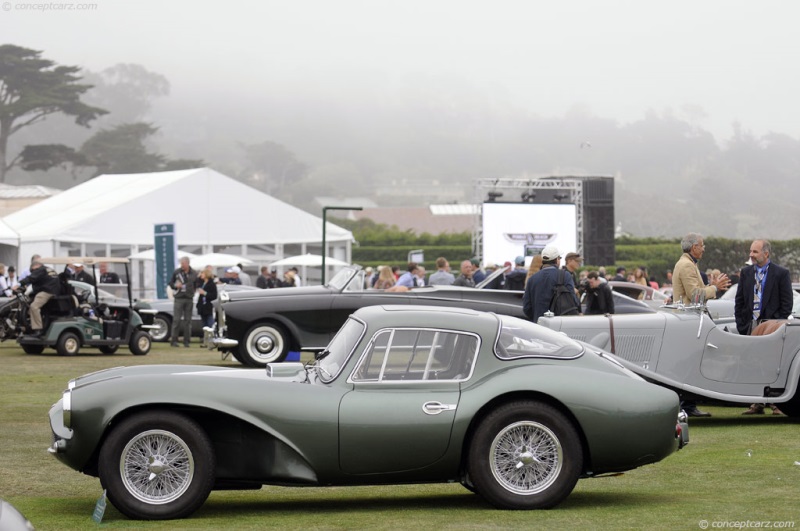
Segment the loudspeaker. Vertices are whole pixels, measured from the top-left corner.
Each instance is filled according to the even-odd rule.
[[[615,231],[614,208],[614,180],[610,177],[589,177],[583,182],[583,197],[584,201],[583,226],[584,264],[600,266],[609,266],[615,264],[615,244],[614,235]]]

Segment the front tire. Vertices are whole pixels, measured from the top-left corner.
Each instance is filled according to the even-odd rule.
[[[578,433],[572,423],[560,411],[545,403],[528,400],[512,402],[502,405],[483,419],[476,430],[469,450],[468,463],[468,474],[477,492],[491,504],[502,509],[547,509],[556,506],[571,493],[581,473],[583,465],[583,452]]]
[[[149,331],[152,341],[159,342],[165,342],[170,339],[172,322],[171,318],[162,314],[157,314],[154,318],[153,325],[157,326],[157,329],[150,329]]]
[[[137,329],[133,334],[130,340],[129,347],[131,352],[135,355],[144,355],[148,354],[151,348],[151,336],[146,332]]]
[[[61,334],[56,343],[56,350],[59,355],[64,356],[74,356],[78,354],[81,346],[81,342],[80,339],[76,333],[67,331]]]
[[[107,489],[109,499],[118,510],[130,518],[150,520],[184,518],[196,511],[206,500],[214,484],[216,462],[212,444],[204,430],[193,419],[168,411],[146,411],[123,420],[111,433],[103,445],[99,457],[99,474],[102,487]]]
[[[289,340],[288,335],[284,328],[274,323],[262,323],[254,326],[248,330],[242,341],[237,347],[239,356],[236,357],[245,365],[252,367],[265,367],[267,363],[284,361],[289,351]]]

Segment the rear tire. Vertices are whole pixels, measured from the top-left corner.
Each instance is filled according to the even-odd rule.
[[[468,475],[477,492],[491,504],[502,509],[547,509],[556,506],[571,493],[582,471],[583,463],[583,453],[578,432],[570,421],[559,411],[546,403],[525,400],[512,402],[500,406],[484,418],[478,426],[471,442],[468,457]]]
[[[213,447],[208,436],[199,424],[188,417],[168,411],[145,411],[125,419],[114,428],[104,443],[99,454],[98,469],[102,487],[108,490],[108,498],[117,509],[130,518],[152,520],[185,518],[196,511],[206,500],[214,484],[216,463]]]
[[[133,334],[130,340],[129,345],[130,351],[135,355],[147,355],[151,348],[151,336],[146,332],[137,329]]]
[[[81,346],[81,341],[77,334],[73,332],[67,331],[60,335],[56,344],[56,350],[59,355],[64,356],[74,356],[78,354]]]

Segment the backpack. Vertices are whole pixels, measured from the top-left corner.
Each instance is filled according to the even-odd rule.
[[[558,272],[557,281],[552,299],[549,306],[549,310],[556,316],[567,315],[575,315],[579,314],[579,310],[576,304],[573,290],[565,285],[565,279],[566,271],[561,268]]]

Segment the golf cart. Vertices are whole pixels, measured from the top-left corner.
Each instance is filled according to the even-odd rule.
[[[32,298],[21,292],[16,294],[16,299],[11,302],[8,309],[3,308],[4,328],[14,328],[14,335],[24,351],[29,354],[41,354],[45,348],[54,348],[59,355],[76,355],[82,347],[98,348],[103,354],[113,354],[122,346],[127,346],[134,355],[146,355],[152,346],[148,329],[154,328],[152,322],[155,311],[141,308],[134,308],[130,285],[126,285],[128,299],[105,300],[97,286],[96,265],[102,262],[124,264],[127,279],[129,275],[128,259],[112,257],[56,257],[39,259],[46,266],[52,266],[59,274],[61,293],[53,297],[42,309],[43,330],[40,336],[29,335],[30,328],[29,311]],[[92,267],[93,282],[90,289],[76,289],[75,284],[81,284],[68,279],[62,268],[74,263]]]

